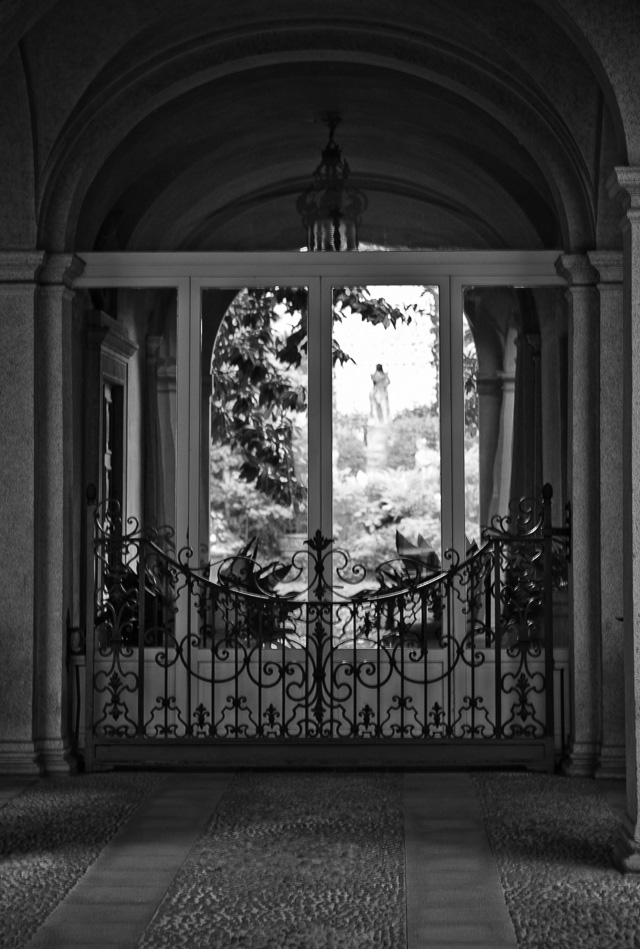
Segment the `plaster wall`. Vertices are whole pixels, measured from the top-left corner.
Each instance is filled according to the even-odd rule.
[[[0,63],[0,167],[3,171],[0,175],[0,248],[31,248],[35,246],[37,229],[35,207],[34,153],[32,133],[32,119],[26,82],[19,50],[15,49],[9,57]]]

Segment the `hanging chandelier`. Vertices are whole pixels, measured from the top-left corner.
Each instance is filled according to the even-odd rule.
[[[350,172],[348,161],[342,159],[341,149],[334,140],[335,129],[341,121],[339,115],[331,113],[322,116],[329,129],[329,140],[322,152],[322,160],[314,171],[312,184],[298,197],[296,206],[307,232],[307,250],[312,251],[358,251],[358,228],[369,201],[363,192],[349,184]]]

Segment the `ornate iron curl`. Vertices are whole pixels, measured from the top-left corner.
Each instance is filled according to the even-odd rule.
[[[405,555],[377,567],[374,588],[366,587],[367,570],[318,532],[286,564],[276,561],[261,567],[255,543],[234,557],[196,569],[190,565],[192,550],[168,551],[158,531],[144,532],[132,517],[121,532],[118,508],[104,508],[96,519],[97,641],[94,687],[98,711],[95,726],[102,734],[126,739],[143,731],[149,737],[239,738],[252,737],[492,737],[494,726],[481,694],[451,686],[452,677],[463,671],[466,683],[482,665],[486,671],[491,653],[511,660],[508,673],[504,664],[498,685],[502,702],[508,697],[499,736],[539,733],[540,712],[533,698],[551,685],[528,664],[541,656],[546,633],[541,620],[542,530],[535,505],[519,502],[516,519],[528,532],[516,535],[505,519],[485,533],[484,545],[462,556],[447,550],[444,568]],[[186,670],[188,684],[199,682],[190,699],[170,695],[165,672],[171,668]],[[144,723],[137,722],[138,691],[147,691]],[[144,661],[155,668],[156,678],[145,683]],[[146,658],[137,650],[154,645],[157,651]],[[157,696],[159,674],[165,675],[164,694]],[[558,557],[562,557],[564,540],[557,543]]]
[[[518,499],[512,499],[509,503],[509,512],[505,515],[494,515],[488,528],[483,531],[483,539],[487,537],[494,537],[501,534],[511,536],[525,537],[539,532],[543,525],[543,510],[542,503],[536,499],[522,497]]]

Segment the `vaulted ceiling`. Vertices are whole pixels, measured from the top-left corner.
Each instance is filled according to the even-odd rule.
[[[296,196],[306,187],[328,136],[321,115],[332,110],[343,118],[335,136],[370,204],[359,235],[364,244],[389,247],[542,248],[594,246],[597,229],[606,226],[602,179],[625,156],[614,113],[590,64],[557,19],[534,0],[424,0],[348,2],[341,0],[237,0],[233,3],[208,0],[111,0],[89,5],[83,0],[35,0],[22,4],[22,30],[17,29],[18,15],[5,23],[5,75],[22,88],[32,151],[35,225],[40,246],[50,250],[103,248],[223,250],[296,249],[306,238],[295,208]]]

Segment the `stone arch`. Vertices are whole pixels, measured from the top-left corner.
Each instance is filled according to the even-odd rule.
[[[0,160],[2,164],[2,174],[0,178],[0,205],[2,220],[2,245],[11,248],[36,246],[36,212],[35,205],[36,185],[35,181],[37,140],[34,135],[31,94],[25,61],[16,48],[4,61],[0,61],[0,126],[2,133],[0,144]]]
[[[563,246],[570,248],[592,246],[595,240],[595,209],[583,157],[553,105],[536,89],[526,90],[523,76],[507,77],[502,69],[487,70],[484,63],[470,55],[461,65],[458,50],[438,48],[433,42],[411,43],[408,37],[389,30],[381,35],[362,24],[356,29],[325,27],[303,32],[294,25],[271,36],[231,36],[208,52],[206,68],[202,66],[203,40],[181,47],[171,61],[170,70],[154,56],[123,73],[119,56],[114,59],[81,98],[60,135],[48,161],[41,205],[40,242],[49,249],[76,245],[78,233],[86,239],[101,226],[91,219],[91,201],[99,211],[95,192],[110,181],[115,201],[119,191],[127,193],[127,146],[143,124],[185,96],[233,76],[243,78],[251,72],[312,58],[324,64],[347,62],[395,76],[410,77],[426,90],[456,101],[502,130],[515,151],[519,146],[526,153],[548,192],[559,222]],[[276,179],[245,189],[245,204],[276,187]],[[394,180],[393,174],[387,176],[396,192],[422,187],[429,194],[424,182]],[[486,228],[485,244],[501,244]],[[504,178],[514,173],[513,163],[506,162]],[[240,210],[231,201],[225,213]],[[159,177],[159,188],[167,188],[166,178]],[[458,209],[446,208],[443,213],[460,214]],[[521,175],[514,187],[515,191],[527,175]],[[102,206],[106,215],[114,209]],[[288,176],[297,185],[296,174]],[[224,206],[216,212],[225,215]]]
[[[613,125],[621,164],[637,164],[640,159],[640,94],[635,83],[631,79],[637,69],[637,53],[640,42],[640,17],[636,5],[617,2],[604,4],[594,0],[535,0],[558,24],[582,53],[596,75],[606,101]]]

